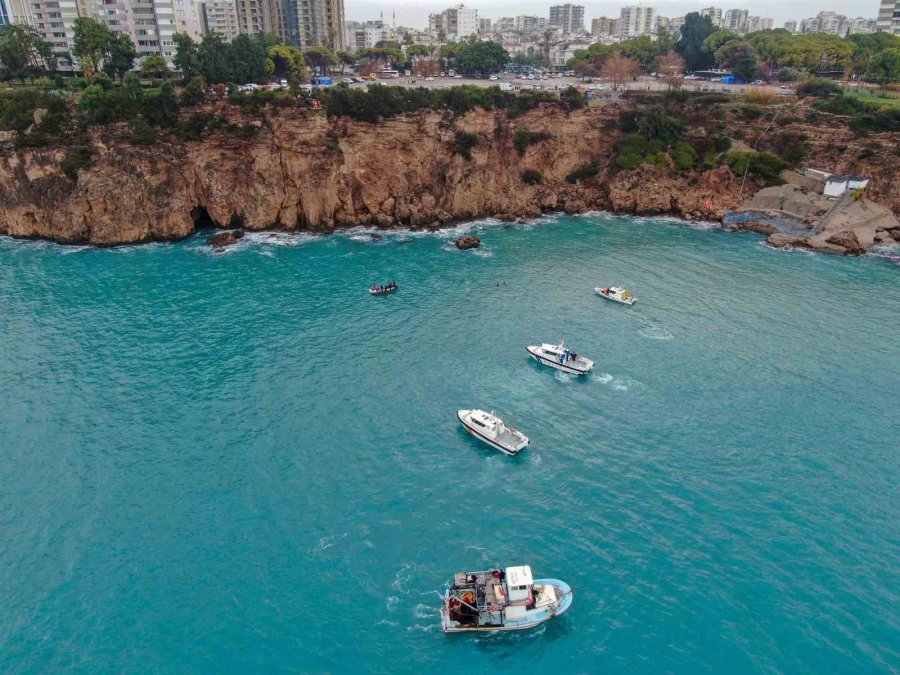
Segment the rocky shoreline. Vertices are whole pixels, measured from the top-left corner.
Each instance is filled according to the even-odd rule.
[[[596,210],[639,216],[671,216],[688,220],[719,221],[741,206],[741,179],[726,166],[680,172],[667,165],[645,164],[627,171],[615,165],[622,107],[616,105],[566,112],[555,106],[543,106],[511,119],[504,111],[474,110],[458,117],[431,110],[370,124],[298,111],[268,118],[251,137],[239,138],[219,131],[200,141],[166,141],[149,148],[131,145],[123,139],[128,129],[113,126],[94,133],[92,162],[72,179],[63,171],[68,148],[0,149],[0,234],[79,245],[112,246],[179,240],[205,229],[326,233],[362,226],[390,229],[434,230],[477,219],[493,217],[511,221],[554,212],[573,214]],[[856,248],[808,238],[808,242],[790,242],[836,253],[857,253]],[[467,157],[456,151],[455,141],[461,134],[477,140]],[[227,245],[233,235],[221,233],[216,240]],[[760,186],[746,183],[751,196]],[[861,249],[875,242],[860,239]],[[534,140],[520,144],[522,133]]]

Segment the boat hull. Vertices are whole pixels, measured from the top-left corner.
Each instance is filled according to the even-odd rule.
[[[501,626],[468,626],[452,625],[456,622],[450,622],[446,607],[447,595],[441,612],[442,622],[442,630],[447,633],[517,631],[530,629],[538,626],[562,615],[570,609],[573,601],[573,591],[569,585],[559,579],[537,579],[533,582],[536,586],[549,585],[561,591],[563,595],[555,610],[548,608],[537,611],[521,620],[507,622]]]
[[[469,434],[497,450],[509,456],[515,456],[527,447],[528,443],[522,448],[518,450],[514,450],[507,448],[481,433],[472,427],[467,421],[464,416],[463,410],[458,410],[457,415],[459,420]]]
[[[592,368],[580,369],[564,364],[562,364],[555,360],[545,356],[536,350],[533,350],[529,347],[525,347],[530,356],[543,365],[548,366],[569,374],[578,375],[585,375],[589,373]]]

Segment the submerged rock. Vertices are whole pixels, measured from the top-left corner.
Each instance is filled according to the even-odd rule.
[[[480,240],[476,237],[470,235],[466,235],[458,239],[457,239],[455,243],[458,249],[462,250],[466,250],[480,247]]]
[[[219,248],[235,244],[239,239],[243,238],[245,233],[243,229],[237,229],[237,230],[221,232],[213,235],[207,239],[207,244],[214,247]]]

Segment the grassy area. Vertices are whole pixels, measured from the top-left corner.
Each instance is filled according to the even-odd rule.
[[[883,109],[900,109],[900,93],[876,89],[854,87],[847,89],[847,94],[854,96],[865,102],[878,106]]]

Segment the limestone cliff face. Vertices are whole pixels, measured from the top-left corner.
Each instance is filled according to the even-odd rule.
[[[373,125],[344,119],[330,120],[317,111],[286,111],[267,119],[251,139],[240,139],[219,131],[200,142],[162,142],[147,149],[124,142],[125,133],[106,132],[93,138],[97,151],[91,166],[80,171],[76,182],[64,177],[61,167],[65,149],[38,149],[0,152],[0,233],[72,243],[111,245],[183,238],[202,225],[240,225],[248,230],[322,231],[359,225],[437,227],[450,221],[487,216],[536,216],[543,210],[581,211],[592,208],[710,217],[737,202],[737,185],[728,169],[686,176],[665,175],[664,171],[613,172],[611,168],[618,131],[604,129],[604,111],[590,109],[567,113],[554,106],[545,106],[510,120],[504,111],[477,110],[453,119],[437,111],[395,118]],[[585,163],[600,160],[600,174],[574,185],[564,178]],[[469,159],[453,152],[456,133],[477,134],[478,142]],[[518,129],[539,133],[543,139],[519,153],[512,142]],[[543,173],[543,183],[529,186],[521,180],[524,169],[535,169]]]

